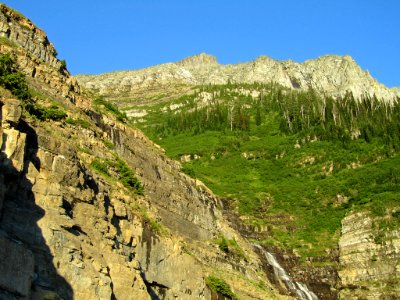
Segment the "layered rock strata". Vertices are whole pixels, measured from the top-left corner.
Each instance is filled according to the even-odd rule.
[[[383,221],[373,217],[368,213],[361,212],[357,213],[352,213],[342,220],[342,232],[339,243],[340,255],[340,267],[339,274],[342,285],[342,289],[340,295],[340,299],[397,299],[400,294],[400,233],[398,228],[388,229],[379,228],[378,222]]]

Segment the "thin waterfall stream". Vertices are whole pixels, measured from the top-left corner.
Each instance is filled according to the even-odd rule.
[[[313,292],[309,290],[306,284],[294,281],[287,273],[283,267],[278,262],[273,254],[267,251],[261,246],[257,244],[252,244],[255,248],[259,249],[262,254],[266,259],[268,263],[273,269],[275,278],[281,283],[283,283],[290,292],[297,296],[298,299],[303,300],[318,300],[318,298]]]

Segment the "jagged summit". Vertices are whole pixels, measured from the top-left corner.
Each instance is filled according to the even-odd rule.
[[[252,61],[238,64],[219,64],[214,56],[205,53],[189,57],[175,63],[164,64],[139,70],[116,72],[99,75],[80,75],[76,77],[83,86],[105,95],[109,95],[115,98],[133,96],[138,90],[147,89],[153,86],[193,85],[210,84],[224,84],[228,82],[245,83],[252,83],[256,82],[263,83],[275,82],[285,87],[306,90],[311,88],[322,94],[335,97],[342,96],[351,91],[357,99],[364,96],[375,97],[390,102],[395,100],[398,95],[396,91],[388,88],[381,84],[370,75],[368,71],[364,71],[350,55],[326,55],[299,63],[291,60],[279,61],[267,56],[261,56]]]
[[[217,59],[215,56],[209,54],[203,53],[201,53],[196,55],[190,56],[182,60],[177,62],[176,64],[182,66],[188,66],[203,65],[214,64],[218,64]]]

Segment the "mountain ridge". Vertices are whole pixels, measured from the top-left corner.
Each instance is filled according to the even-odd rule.
[[[102,95],[114,98],[129,98],[138,90],[153,87],[171,85],[186,85],[193,86],[205,84],[250,83],[267,83],[274,82],[288,88],[305,90],[312,89],[321,94],[334,97],[341,97],[350,91],[356,98],[373,97],[390,102],[395,101],[400,94],[397,89],[391,89],[385,86],[372,77],[368,71],[364,71],[350,55],[326,55],[313,59],[306,60],[301,63],[290,60],[279,61],[263,55],[249,62],[234,64],[220,64],[215,56],[204,53],[191,56],[174,63],[167,63],[136,70],[117,71],[95,75],[76,75],[77,80],[85,87]]]

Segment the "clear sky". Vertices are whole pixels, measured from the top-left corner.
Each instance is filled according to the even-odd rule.
[[[400,0],[253,0],[116,0],[112,1],[94,0],[41,0],[3,0],[4,3],[20,11],[46,32],[58,51],[60,59],[66,59],[68,68],[73,74],[88,73],[100,73],[110,71],[141,68],[167,62],[173,62],[198,53],[204,52],[215,55],[220,63],[236,63],[252,60],[261,55],[266,55],[279,60],[291,59],[299,62],[327,54],[350,54],[364,69],[368,69],[376,79],[388,86],[400,86]]]

